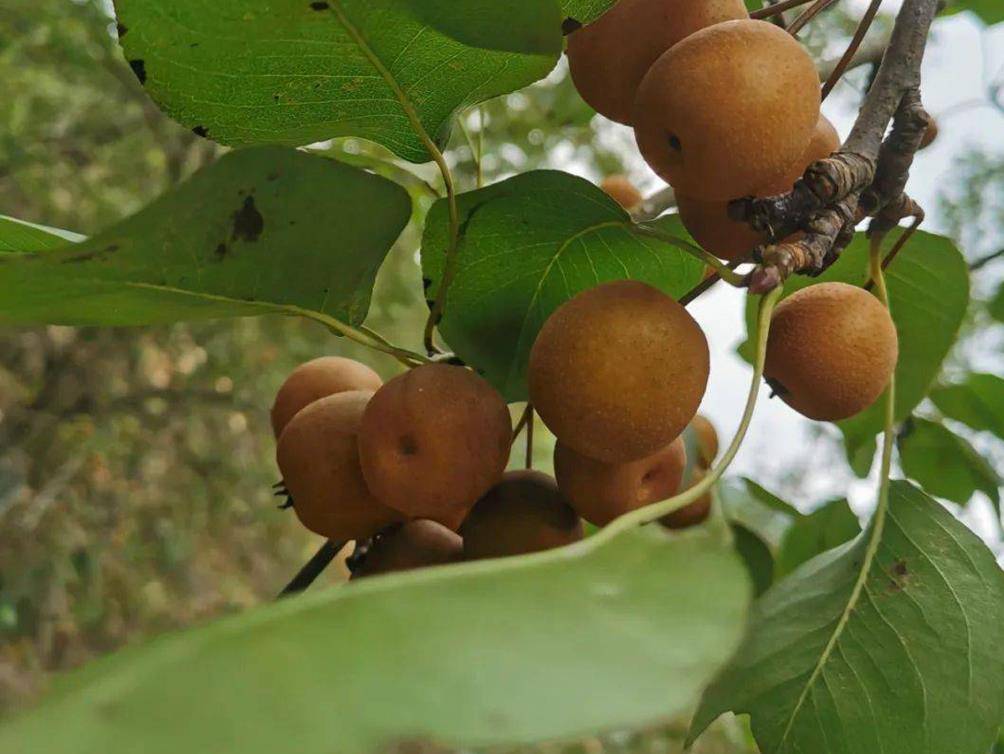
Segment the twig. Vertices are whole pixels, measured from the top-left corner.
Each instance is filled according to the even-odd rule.
[[[817,1],[801,14],[788,26],[787,30],[792,36],[796,36],[800,30],[820,13],[836,3],[840,0],[815,0]]]
[[[337,543],[328,539],[319,549],[316,553],[300,570],[278,596],[279,599],[305,591],[327,567],[344,547],[346,542]]]
[[[1003,248],[995,252],[986,256],[973,261],[969,266],[970,271],[976,271],[998,259],[1004,257],[1004,248]]]
[[[750,18],[760,20],[772,17],[781,14],[790,9],[804,5],[813,0],[784,0],[784,1],[759,9],[755,10],[750,13]]]
[[[825,100],[846,71],[854,58],[876,15],[881,5],[883,0],[871,0],[870,4],[858,25],[848,47],[828,77],[822,88],[821,99]]]

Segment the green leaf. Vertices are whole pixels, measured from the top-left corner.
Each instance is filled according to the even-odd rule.
[[[452,0],[280,0],[273,2],[178,0],[116,0],[122,45],[128,60],[154,101],[172,117],[200,134],[226,145],[276,143],[298,146],[339,136],[358,136],[380,143],[412,163],[431,160],[427,139],[445,147],[454,115],[460,109],[521,88],[549,74],[562,51],[559,10],[554,0],[468,1],[460,5]]]
[[[810,514],[796,521],[786,532],[775,562],[775,578],[780,579],[792,572],[801,564],[858,536],[861,530],[860,524],[845,498],[828,502]]]
[[[19,324],[129,325],[307,310],[358,324],[365,317],[376,272],[388,250],[411,217],[410,197],[392,182],[324,158],[281,147],[261,147],[230,153],[135,215],[83,242],[35,253],[0,254],[0,323]],[[25,251],[36,242],[28,238]]]
[[[694,736],[726,710],[751,714],[753,730],[763,754],[822,752],[846,754],[985,754],[1004,715],[1004,575],[984,543],[936,502],[906,482],[892,482],[888,516],[876,519],[858,539],[808,562],[775,586],[754,607],[749,634],[729,668],[706,691],[692,728]]]
[[[731,524],[730,528],[734,537],[734,545],[738,554],[742,557],[754,587],[754,594],[758,597],[766,591],[772,584],[775,565],[773,555],[769,547],[757,534],[738,524]]]
[[[898,438],[903,473],[917,482],[929,493],[961,504],[966,504],[977,490],[984,491],[998,506],[1000,502],[999,489],[1001,478],[989,463],[966,441],[941,424],[919,418],[913,418],[905,425]]]
[[[999,322],[1004,322],[1004,284],[1000,284],[994,297],[988,304],[988,311],[991,316]]]
[[[946,15],[966,11],[972,12],[987,25],[993,25],[1004,21],[1004,6],[997,0],[953,0],[948,9]]]
[[[803,518],[803,514],[793,507],[751,480],[744,478],[728,478],[718,485],[718,493],[724,515],[730,523],[741,526],[756,535],[768,548],[774,557],[778,554],[787,531],[796,522]]]
[[[511,402],[526,398],[525,373],[529,351],[543,322],[557,307],[580,292],[607,281],[626,278],[644,281],[677,298],[700,281],[704,264],[676,247],[639,235],[626,212],[596,186],[580,178],[554,170],[527,173],[459,197],[461,234],[456,269],[440,331],[458,355],[485,375]],[[445,200],[438,202],[429,213],[423,241],[422,264],[430,297],[438,290],[448,238],[448,212]],[[689,239],[675,215],[654,223],[666,232]]]
[[[72,232],[27,222],[6,216],[0,214],[0,254],[7,253],[18,253],[39,252],[64,246],[69,242],[81,242],[85,237]]]
[[[918,231],[888,268],[886,275],[892,314],[899,337],[900,356],[896,371],[896,422],[906,419],[927,394],[958,334],[969,302],[969,275],[964,256],[949,238]],[[785,285],[785,296],[813,284],[837,281],[863,286],[868,280],[868,240],[860,232],[834,265],[817,278],[793,277]],[[858,415],[838,424],[844,436],[848,456],[857,472],[866,474],[874,453],[868,451],[883,425],[882,400]],[[752,332],[755,320],[755,301],[747,304],[748,332]]]
[[[596,20],[614,6],[618,0],[561,0],[561,6],[563,17],[567,19],[573,19],[582,25],[586,25]]]
[[[0,751],[54,754],[221,752],[267,754],[294,749],[299,754],[352,754],[382,750],[396,743],[430,740],[457,746],[517,744],[648,724],[685,712],[740,642],[750,592],[743,565],[720,535],[697,531],[675,536],[651,525],[609,538],[601,534],[572,547],[527,557],[454,566],[377,578],[293,599],[112,656],[77,673],[39,709],[0,727]]]
[[[930,397],[938,408],[946,417],[963,423],[975,430],[992,432],[1004,440],[1004,378],[991,374],[972,373],[968,375],[965,382],[941,386],[931,392]]]

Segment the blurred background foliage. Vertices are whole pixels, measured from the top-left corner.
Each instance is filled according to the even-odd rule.
[[[0,332],[0,711],[13,709],[38,693],[48,675],[154,633],[199,622],[272,598],[320,543],[277,506],[270,487],[277,479],[267,413],[275,390],[295,364],[325,353],[364,354],[311,323],[277,317],[134,329],[42,328]],[[215,158],[220,149],[171,122],[146,98],[120,55],[107,3],[96,0],[5,0],[0,11],[0,213],[89,234],[129,214]],[[648,193],[659,186],[638,168],[630,132],[602,122],[577,96],[561,66],[547,81],[469,113],[448,154],[463,190],[519,172],[540,167],[571,170],[596,180],[609,173],[630,172]],[[405,184],[416,198],[416,219],[382,268],[368,325],[401,344],[418,349],[426,310],[416,260],[420,221],[439,189],[435,172],[424,166],[409,172],[371,144],[348,139],[317,147],[343,160],[374,168]],[[946,228],[963,241],[973,261],[994,254],[1004,228],[1004,159],[973,151],[958,156],[939,208]],[[992,272],[976,287],[977,303],[949,371],[961,375],[976,367],[988,348],[1000,357],[1000,259],[983,265]],[[807,42],[822,58],[839,52],[854,27],[851,15],[830,11],[813,28]],[[672,751],[673,732],[662,731],[642,741],[637,736],[591,743],[582,750]],[[811,455],[762,484],[795,494],[809,466],[821,461]],[[853,71],[841,95],[853,106],[868,82],[868,67]],[[999,468],[1002,444],[989,434],[967,433]],[[738,751],[743,734],[726,725],[721,751]],[[384,357],[366,353],[366,360],[388,377],[397,367]],[[843,464],[841,447],[829,439],[825,457]],[[547,438],[537,447],[537,458],[547,463]],[[344,570],[332,569],[325,578],[344,579]]]

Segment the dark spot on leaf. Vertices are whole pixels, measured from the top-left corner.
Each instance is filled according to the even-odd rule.
[[[135,59],[128,62],[130,67],[142,86],[146,83],[147,76],[145,68],[145,63],[143,59]]]
[[[253,197],[249,196],[245,198],[242,208],[234,213],[232,239],[253,242],[257,241],[264,229],[264,219],[261,213],[257,210]]]
[[[582,28],[583,24],[575,18],[569,17],[562,22],[562,31],[565,36],[569,35],[581,28]]]
[[[128,28],[123,24],[119,22],[116,26],[118,37],[120,40],[127,34]]]
[[[328,2],[310,2],[310,8],[315,11],[322,11],[329,10],[330,6]]]
[[[275,102],[279,102],[280,100],[280,96],[277,92],[276,94],[273,94],[273,99]]]
[[[432,280],[431,279],[427,277],[423,277],[423,286],[424,290],[428,291],[432,284]]]
[[[904,559],[899,559],[894,562],[891,571],[891,576],[889,580],[888,591],[891,593],[902,591],[908,584],[910,572]]]
[[[224,242],[219,243],[214,252],[216,257],[221,260],[227,256],[229,249]]]
[[[104,248],[104,253],[111,253],[115,252],[119,250],[119,246],[116,244],[111,244]]]
[[[189,45],[191,49],[192,48],[196,48],[200,46],[200,43],[198,42],[194,42]]]
[[[201,125],[199,125],[191,129],[193,133],[198,136],[204,138],[208,137],[208,131],[206,127]]]
[[[94,251],[90,251],[70,256],[62,260],[62,264],[69,264],[86,262],[98,258],[98,252]]]
[[[281,175],[281,171],[276,170],[270,173],[266,176],[266,181],[273,182],[279,179]]]

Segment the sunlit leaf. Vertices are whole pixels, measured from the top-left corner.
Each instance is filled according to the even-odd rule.
[[[430,161],[429,138],[442,148],[448,139],[454,114],[465,107],[523,87],[549,74],[561,52],[560,14],[555,0],[468,0],[461,5],[451,0],[280,0],[273,2],[178,0],[116,0],[122,49],[147,92],[169,115],[201,135],[227,145],[277,143],[298,146],[339,136],[357,136],[374,140],[414,163]]]

